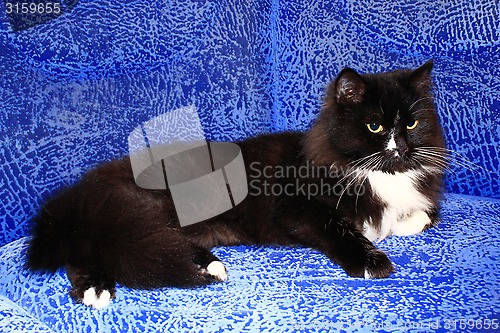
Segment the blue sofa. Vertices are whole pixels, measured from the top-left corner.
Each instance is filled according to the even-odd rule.
[[[482,0],[472,2],[423,0],[387,1],[326,0],[212,1],[183,0],[163,1],[61,1],[62,14],[28,28],[14,28],[15,18],[6,14],[5,2],[0,3],[0,332],[223,332],[264,332],[482,331],[500,331],[500,169],[499,165],[500,121],[500,10],[496,1]],[[169,288],[151,291],[134,290],[118,286],[116,299],[102,311],[75,304],[68,294],[70,286],[64,269],[53,275],[33,274],[22,269],[30,221],[47,195],[76,181],[83,172],[102,161],[127,154],[127,137],[137,125],[160,114],[188,105],[196,105],[206,137],[211,140],[232,141],[260,133],[308,129],[319,110],[325,86],[343,67],[350,66],[361,72],[376,72],[420,65],[432,57],[435,62],[434,75],[438,110],[454,157],[448,175],[441,224],[415,236],[389,238],[378,244],[394,262],[397,271],[385,280],[352,279],[320,253],[311,249],[247,246],[217,248],[213,251],[229,268],[229,281],[194,290]]]

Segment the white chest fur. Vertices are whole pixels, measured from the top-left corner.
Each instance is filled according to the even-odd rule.
[[[425,211],[429,210],[431,203],[416,187],[416,181],[424,175],[422,173],[415,171],[391,174],[379,171],[368,171],[368,179],[374,195],[387,205],[383,213],[380,230],[376,229],[368,222],[365,223],[364,232],[365,237],[373,241],[382,239],[392,234],[399,235],[407,235],[420,232],[430,221]]]

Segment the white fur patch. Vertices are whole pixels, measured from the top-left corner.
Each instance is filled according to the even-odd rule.
[[[386,173],[381,171],[368,171],[368,178],[371,186],[377,196],[392,209],[396,209],[400,215],[406,215],[411,212],[417,210],[422,210],[430,207],[430,201],[416,189],[415,185],[416,181],[423,176],[423,172],[413,171],[409,171],[401,173],[396,172],[395,174]]]
[[[432,205],[428,199],[418,191],[415,185],[417,180],[423,176],[423,172],[413,171],[391,174],[380,171],[368,171],[368,179],[375,195],[383,201],[387,206],[383,213],[380,230],[375,229],[370,222],[365,222],[363,234],[371,241],[379,241],[396,232],[404,234],[418,229],[424,220],[422,214],[417,214],[414,220],[409,220],[411,227],[408,224],[406,232],[399,223],[409,216],[419,212],[425,213]]]
[[[97,299],[96,293],[94,288],[92,287],[91,287],[84,292],[84,297],[82,301],[84,305],[91,306]]]
[[[82,303],[86,305],[87,306],[91,306],[99,310],[104,308],[110,304],[111,299],[111,295],[109,291],[107,290],[103,290],[101,294],[97,297],[95,289],[94,287],[91,287],[84,292],[84,297],[82,301]]]
[[[368,270],[365,269],[364,276],[365,279],[369,279],[373,278],[373,277]]]
[[[370,217],[369,221],[365,221],[363,227],[363,235],[368,239],[371,241],[373,241],[379,238],[379,231],[373,227],[372,223],[372,219]]]
[[[432,223],[427,213],[423,211],[417,211],[412,214],[406,218],[398,221],[392,227],[392,233],[397,236],[407,236],[419,233],[429,224]]]
[[[395,154],[399,155],[397,151],[396,152],[397,145],[395,139],[394,132],[392,132],[391,131],[389,140],[386,146],[386,150],[390,151],[393,150],[395,151]]]
[[[206,269],[208,273],[216,278],[217,280],[222,281],[226,281],[228,278],[227,274],[226,269],[222,262],[218,261],[212,261],[207,267]]]

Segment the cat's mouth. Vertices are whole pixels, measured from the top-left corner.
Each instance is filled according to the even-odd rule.
[[[385,173],[404,172],[416,169],[419,165],[411,158],[411,154],[407,153],[402,153],[396,150],[392,151],[386,151],[383,155],[383,157],[381,161],[380,166],[378,171],[387,172]]]
[[[370,169],[374,171],[381,171],[386,173],[405,172],[413,170],[429,170],[442,169],[446,168],[448,161],[448,156],[445,148],[431,147],[420,147],[411,151],[407,150],[403,151],[394,149],[384,151],[372,157],[373,163],[370,163]]]
[[[379,171],[387,173],[394,173],[398,172],[403,173],[412,170],[420,169],[422,166],[412,153],[407,150],[403,151],[395,149],[386,150],[372,156],[371,163],[368,163],[368,169],[375,171]]]

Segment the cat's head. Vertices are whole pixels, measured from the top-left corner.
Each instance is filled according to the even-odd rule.
[[[354,166],[358,168],[394,173],[417,169],[442,170],[446,164],[446,156],[445,143],[436,110],[432,93],[431,71],[434,64],[430,61],[415,70],[399,70],[385,73],[361,75],[349,68],[344,69],[328,87],[325,104],[315,124],[306,137],[305,151],[307,158],[321,165],[336,163],[340,166]]]

